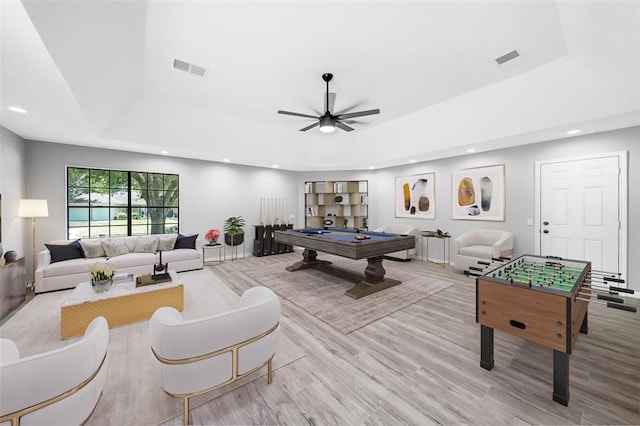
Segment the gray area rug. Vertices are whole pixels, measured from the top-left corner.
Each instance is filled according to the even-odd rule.
[[[355,283],[312,269],[289,272],[284,268],[302,259],[301,251],[293,253],[228,261],[212,269],[225,281],[242,281],[271,288],[282,298],[291,302],[343,333],[348,334],[370,323],[393,313],[434,294],[454,284],[428,275],[429,271],[421,266],[421,262],[414,260],[407,262],[382,261],[387,277],[400,280],[401,284],[358,299],[354,299],[344,294]],[[332,261],[333,265],[362,275],[367,264],[366,260],[356,261],[319,252],[318,259]]]
[[[149,320],[146,320],[110,329],[107,362],[107,377],[102,396],[93,414],[88,421],[88,425],[149,425],[158,424],[177,416],[182,419],[182,400],[170,397],[163,392],[152,369],[148,329]],[[29,356],[68,345],[80,337],[60,340],[60,308],[72,290],[65,290],[37,295],[0,327],[0,337],[12,339],[19,348],[21,357]],[[210,271],[210,267],[203,270],[177,274],[184,285],[185,295],[185,308],[182,315],[187,319],[194,319],[227,311],[236,306],[239,296]],[[274,362],[274,370],[304,356],[304,352],[289,339],[283,330]],[[196,407],[222,394],[258,378],[266,383],[266,367],[225,388],[192,398],[191,407]]]

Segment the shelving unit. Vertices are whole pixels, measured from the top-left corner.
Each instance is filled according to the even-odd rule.
[[[368,229],[368,180],[351,180],[349,181],[311,181],[305,182],[305,227],[326,227]]]

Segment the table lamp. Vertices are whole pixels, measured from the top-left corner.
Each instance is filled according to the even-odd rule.
[[[20,217],[27,218],[31,217],[32,221],[32,281],[29,282],[31,286],[35,285],[36,254],[35,244],[36,246],[36,224],[35,217],[48,217],[48,209],[47,200],[41,199],[22,199],[19,201],[18,216]]]

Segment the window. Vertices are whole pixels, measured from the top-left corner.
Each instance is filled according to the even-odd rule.
[[[170,233],[176,233],[179,229],[179,176],[172,174],[67,167],[67,235],[68,239]]]

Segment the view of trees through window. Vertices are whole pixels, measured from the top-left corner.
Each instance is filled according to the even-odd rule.
[[[67,233],[69,239],[80,238],[93,238],[105,236],[118,236],[175,233],[179,231],[179,176],[174,174],[154,173],[67,167]]]

